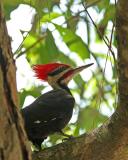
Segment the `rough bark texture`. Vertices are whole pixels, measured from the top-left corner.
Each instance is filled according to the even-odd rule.
[[[30,152],[27,145],[28,143],[26,135],[23,129],[23,125],[21,117],[19,113],[18,112],[18,108],[16,107],[18,104],[17,96],[16,83],[15,75],[16,71],[15,64],[12,55],[10,44],[10,39],[7,33],[6,25],[5,19],[3,14],[2,1],[0,1],[0,160],[26,160],[30,160]]]
[[[90,133],[83,135],[79,137],[58,145],[50,148],[48,148],[38,153],[34,153],[33,156],[33,160],[88,160],[128,160],[128,1],[126,0],[120,0],[118,1],[117,10],[117,18],[116,16],[117,22],[117,30],[118,52],[118,64],[119,70],[118,68],[119,74],[119,100],[117,109],[115,112],[105,124],[99,128]]]

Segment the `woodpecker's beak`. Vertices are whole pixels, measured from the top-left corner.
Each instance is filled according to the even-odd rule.
[[[75,75],[79,73],[83,70],[89,67],[95,63],[91,63],[89,64],[78,67],[74,69],[73,68],[73,73],[71,74]]]
[[[69,70],[66,74],[67,74],[68,74],[68,76],[66,75],[66,78],[64,74],[64,78],[65,77],[61,82],[67,84],[68,84],[71,79],[74,79],[72,78],[83,70],[89,67],[95,63],[92,63],[78,67],[74,69]]]

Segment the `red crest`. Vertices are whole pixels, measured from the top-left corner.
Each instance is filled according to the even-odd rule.
[[[47,81],[48,75],[48,74],[59,67],[64,66],[70,67],[70,66],[66,64],[56,63],[51,63],[49,64],[35,65],[33,67],[34,73],[35,71],[35,76],[39,79],[46,81]]]

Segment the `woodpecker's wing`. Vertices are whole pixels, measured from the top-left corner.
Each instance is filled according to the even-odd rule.
[[[42,130],[45,136],[48,133],[44,133],[44,132],[48,132],[49,135],[51,129],[54,133],[56,129],[57,130],[64,128],[64,127],[68,122],[70,119],[71,118],[74,105],[74,99],[67,91],[60,89],[56,89],[58,90],[53,90],[42,95],[38,98],[30,105],[22,109],[22,111],[21,111],[25,120],[25,125],[28,130],[33,128],[35,130]]]

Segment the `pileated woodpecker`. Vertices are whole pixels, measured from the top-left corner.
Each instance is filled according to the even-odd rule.
[[[52,86],[53,90],[50,91],[42,95],[36,99],[33,103],[26,107],[21,110],[24,119],[25,125],[25,127],[29,140],[33,142],[33,144],[41,148],[41,144],[45,138],[51,134],[58,132],[63,133],[62,130],[68,123],[72,116],[73,109],[75,101],[68,87],[67,86],[68,83],[73,77],[75,75],[84,69],[92,65],[93,63],[79,67],[74,69],[70,67],[70,66],[66,64],[56,63],[52,63],[48,64],[40,65],[35,65],[33,68],[38,79],[46,81]]]

